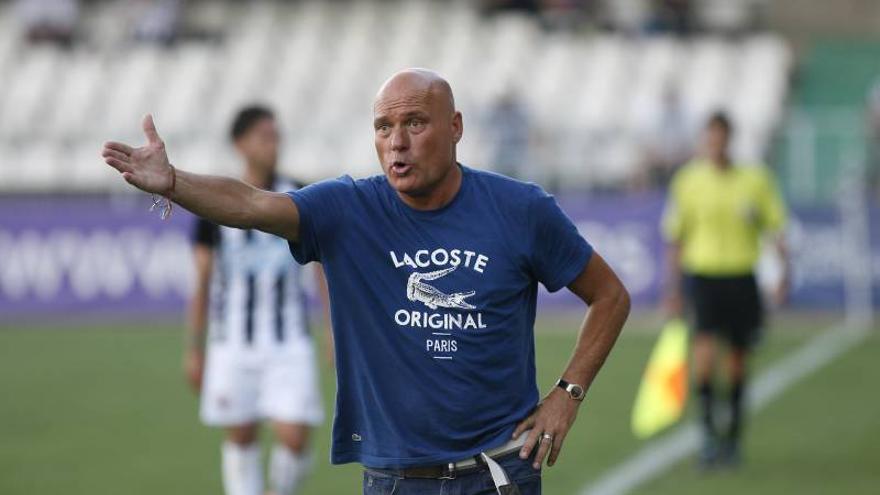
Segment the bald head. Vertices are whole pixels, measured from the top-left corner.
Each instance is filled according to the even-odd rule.
[[[435,72],[427,69],[406,69],[395,74],[384,83],[377,94],[373,107],[376,150],[384,171],[390,183],[406,201],[426,205],[442,201],[445,195],[452,191],[460,176],[456,160],[456,146],[463,133],[462,115],[456,111],[452,91],[448,82]]]
[[[420,68],[410,68],[399,71],[386,80],[380,88],[374,103],[374,107],[390,97],[394,98],[404,95],[415,97],[430,98],[445,102],[449,112],[455,112],[455,103],[453,93],[450,85],[441,75],[432,70]]]

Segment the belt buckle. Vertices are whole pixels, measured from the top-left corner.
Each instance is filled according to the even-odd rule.
[[[455,479],[455,463],[451,462],[446,465],[444,472],[438,479],[447,479],[451,480]]]

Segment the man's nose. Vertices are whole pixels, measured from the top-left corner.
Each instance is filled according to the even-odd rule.
[[[399,127],[392,131],[391,138],[391,149],[394,151],[406,151],[409,147],[409,137],[404,127]]]

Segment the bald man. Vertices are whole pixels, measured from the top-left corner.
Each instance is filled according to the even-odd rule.
[[[537,186],[467,167],[457,162],[456,147],[463,134],[462,114],[456,110],[450,85],[433,71],[411,68],[393,75],[379,90],[373,106],[375,146],[384,174],[357,180],[344,176],[285,194],[259,190],[237,180],[188,173],[171,166],[150,115],[142,122],[148,143],[140,148],[113,142],[106,143],[102,155],[132,186],[163,196],[202,217],[227,226],[257,229],[286,238],[296,262],[321,261],[328,281],[337,360],[338,386],[331,454],[333,464],[357,462],[364,466],[363,494],[427,494],[540,493],[542,464],[554,464],[586,393],[613,346],[629,312],[629,295],[615,274],[582,237],[551,196]],[[534,328],[538,282],[552,292],[566,287],[590,306],[569,361],[556,384],[540,401],[535,372]]]

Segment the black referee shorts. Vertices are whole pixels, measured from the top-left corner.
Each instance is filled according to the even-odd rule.
[[[758,341],[763,320],[763,307],[757,283],[753,274],[738,276],[724,276],[712,277],[693,275],[687,276],[687,285],[695,316],[694,328],[697,333],[706,333],[715,335],[729,342],[732,347],[739,349],[748,349]]]

